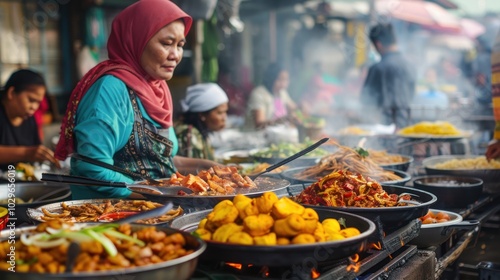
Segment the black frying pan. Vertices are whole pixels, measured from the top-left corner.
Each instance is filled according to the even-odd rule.
[[[417,189],[391,185],[382,185],[383,189],[389,194],[398,194],[407,193],[412,194],[413,199],[421,204],[417,205],[402,206],[390,207],[376,207],[372,208],[362,207],[336,207],[312,205],[304,205],[317,210],[322,209],[329,209],[347,212],[367,218],[372,221],[379,219],[384,229],[398,228],[409,223],[411,220],[416,219],[426,214],[430,208],[437,200],[436,196],[428,192],[422,191]]]
[[[276,266],[290,266],[298,264],[316,264],[329,261],[342,259],[363,251],[367,250],[367,240],[374,232],[376,228],[375,224],[371,221],[367,219],[356,215],[329,209],[318,209],[317,212],[321,221],[326,218],[344,218],[348,227],[355,227],[360,230],[361,235],[342,240],[325,242],[310,244],[273,246],[265,246],[243,245],[207,241],[207,249],[200,257],[201,259],[213,262],[220,261],[246,264]],[[199,222],[209,214],[212,210],[210,209],[189,214],[176,218],[172,223],[170,227],[191,232],[197,229]]]

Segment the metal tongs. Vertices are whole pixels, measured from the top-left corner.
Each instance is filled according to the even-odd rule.
[[[413,200],[407,200],[402,198],[402,196],[408,195],[412,197],[418,197],[418,195],[409,193],[403,193],[399,194],[398,204],[403,203],[417,205],[421,205],[421,203]]]

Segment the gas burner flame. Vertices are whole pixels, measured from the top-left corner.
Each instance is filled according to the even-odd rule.
[[[313,279],[317,279],[321,274],[314,268],[312,268],[311,271],[311,278]]]
[[[232,263],[226,262],[226,265],[230,266],[239,270],[242,270],[243,266],[242,264],[238,263]]]
[[[265,278],[269,277],[269,267],[267,266],[263,266],[260,271],[261,272],[259,272],[261,276]]]
[[[347,267],[346,269],[347,271],[351,271],[355,273],[356,273],[359,271],[361,264],[358,262],[360,258],[358,254],[354,254],[354,255],[348,258],[348,259],[350,263]]]
[[[373,249],[380,250],[382,249],[382,245],[380,241],[379,242],[373,243],[370,244],[370,248]]]

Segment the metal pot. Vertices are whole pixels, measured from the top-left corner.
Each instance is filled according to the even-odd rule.
[[[435,168],[435,165],[441,163],[449,161],[455,159],[459,160],[466,159],[474,159],[480,156],[478,155],[442,155],[440,156],[434,156],[426,158],[422,161],[422,165],[425,169],[427,175],[447,175],[454,176],[469,177],[480,178],[484,182],[483,191],[490,193],[500,192],[500,169],[439,169]]]
[[[409,243],[415,245],[420,248],[425,248],[433,246],[437,246],[443,243],[450,238],[452,234],[459,230],[471,230],[479,225],[479,221],[473,220],[463,221],[462,216],[454,212],[446,211],[445,210],[429,209],[434,213],[442,212],[448,214],[450,217],[450,221],[440,223],[428,224],[422,224],[419,235]]]
[[[242,245],[207,241],[207,250],[201,255],[201,259],[214,262],[219,261],[246,264],[276,266],[286,266],[299,265],[304,263],[311,264],[317,264],[323,262],[342,259],[363,251],[367,249],[367,240],[374,232],[376,228],[375,224],[371,221],[360,216],[330,209],[317,209],[320,220],[327,218],[344,218],[348,227],[355,227],[359,229],[361,234],[357,236],[342,240],[333,241],[310,244],[300,244],[276,246],[268,246]],[[207,216],[212,210],[211,209],[188,214],[177,218],[171,223],[171,227],[190,232],[195,230],[198,226],[199,222]]]
[[[184,236],[187,246],[195,251],[191,254],[172,260],[150,265],[117,270],[88,272],[51,274],[29,273],[23,273],[19,272],[13,273],[3,273],[2,279],[9,280],[28,280],[51,279],[66,279],[105,280],[128,279],[189,279],[194,272],[198,262],[198,257],[206,250],[206,243],[188,233],[170,228],[157,228],[157,230],[165,232],[168,235],[175,233],[180,233]],[[19,228],[15,230],[17,238],[23,232],[34,230],[35,226]],[[6,240],[10,234],[10,230],[5,230],[0,233],[0,240]],[[131,224],[132,230],[138,230],[149,226],[143,225]],[[92,226],[92,223],[87,224]]]
[[[57,183],[37,182],[18,182],[10,184],[1,184],[0,189],[7,190],[0,192],[0,200],[8,199],[10,194],[9,190],[14,189],[15,198],[20,198],[26,202],[32,200],[34,202],[26,203],[20,203],[12,204],[12,200],[6,203],[0,204],[1,207],[9,208],[9,202],[11,207],[10,208],[14,210],[15,215],[10,215],[10,220],[16,222],[16,225],[20,225],[23,223],[32,223],[27,213],[28,208],[36,208],[42,205],[61,201],[69,199],[71,196],[70,185]],[[13,219],[17,217],[17,220]]]
[[[413,182],[413,187],[419,189],[435,194],[438,200],[433,207],[443,209],[447,209],[462,208],[476,201],[481,195],[483,187],[483,183],[482,179],[471,177],[453,176],[447,175],[434,175],[430,176],[424,176],[416,177]]]

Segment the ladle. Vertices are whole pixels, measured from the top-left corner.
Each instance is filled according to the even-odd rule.
[[[131,184],[123,182],[113,182],[101,180],[94,179],[86,177],[79,176],[67,175],[48,173],[42,173],[41,181],[55,182],[76,185],[91,186],[95,187],[102,186],[106,186],[122,188],[126,188],[133,192],[143,193],[146,192],[155,194],[160,195],[169,195],[167,196],[176,195],[181,190],[188,194],[193,193],[193,190],[187,187],[174,185],[170,186],[158,187],[144,184],[140,184],[136,183]]]
[[[277,163],[270,166],[263,171],[259,173],[249,176],[252,180],[256,180],[255,179],[263,174],[267,173],[288,163],[310,152],[329,140],[329,138],[324,138],[309,146],[295,154],[282,160]]]

